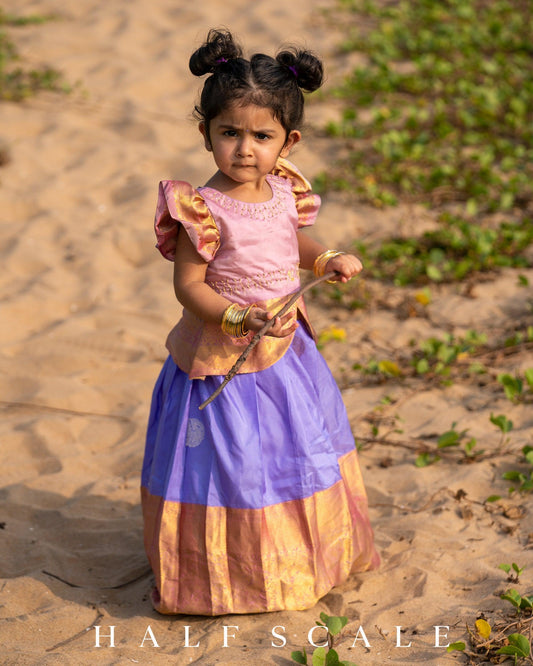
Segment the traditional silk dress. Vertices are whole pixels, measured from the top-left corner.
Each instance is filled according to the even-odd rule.
[[[217,398],[202,411],[197,407],[214,392],[252,337],[236,339],[223,334],[219,326],[203,322],[186,310],[166,341],[170,353],[154,388],[142,474],[142,501],[146,551],[157,581],[152,600],[158,612],[208,615],[306,609],[352,573],[378,566],[367,510],[367,502],[352,434],[338,387],[316,346],[302,299],[291,310],[301,323],[293,335],[283,338],[263,337],[234,378]],[[155,225],[159,251],[169,260],[174,258],[178,229],[181,225],[207,264],[206,283],[229,300],[243,305],[255,303],[275,312],[299,286],[297,230],[314,222],[321,201],[294,166],[282,159],[267,177],[273,197],[265,203],[242,203],[208,187],[194,189],[183,181],[163,181],[160,186]]]

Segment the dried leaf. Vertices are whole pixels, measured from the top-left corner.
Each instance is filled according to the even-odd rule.
[[[487,621],[483,619],[477,619],[475,625],[478,632],[484,639],[489,639],[491,632],[491,627]]]

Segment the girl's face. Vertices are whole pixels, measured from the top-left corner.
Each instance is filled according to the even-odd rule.
[[[198,126],[204,138],[206,148],[212,152],[219,171],[236,185],[241,184],[258,188],[263,186],[265,176],[272,171],[278,158],[288,156],[291,148],[300,138],[300,131],[292,130],[288,135],[279,121],[275,119],[270,109],[253,105],[236,106],[223,112],[210,121],[208,130],[203,122]]]

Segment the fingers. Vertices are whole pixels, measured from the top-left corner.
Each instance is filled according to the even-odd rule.
[[[259,308],[253,308],[247,318],[246,325],[248,329],[256,332],[262,329],[266,322],[275,317],[274,322],[269,329],[266,334],[275,337],[285,337],[291,334],[299,326],[294,317],[294,314],[289,312],[281,317],[276,317],[274,313],[263,310]]]
[[[358,257],[350,254],[343,254],[332,258],[327,265],[327,270],[334,270],[339,274],[335,279],[344,283],[360,272],[363,268],[362,263]]]
[[[274,337],[285,337],[291,334],[295,331],[298,326],[297,321],[293,319],[291,314],[280,317],[275,317],[274,323],[267,333],[267,335],[270,335]]]

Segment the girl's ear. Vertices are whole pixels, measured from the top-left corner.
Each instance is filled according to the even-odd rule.
[[[291,130],[281,151],[280,156],[283,158],[288,157],[289,154],[294,145],[300,141],[301,135],[300,131],[296,130]]]
[[[206,150],[211,151],[212,149],[206,125],[204,121],[201,121],[198,126],[198,128],[204,139],[204,143]]]

